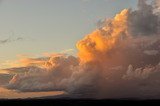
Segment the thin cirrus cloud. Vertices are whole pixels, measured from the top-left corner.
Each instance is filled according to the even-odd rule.
[[[9,38],[1,40],[0,41],[0,45],[5,44],[12,42],[20,41],[24,39],[25,38],[19,37],[16,38],[12,39],[14,38]]]

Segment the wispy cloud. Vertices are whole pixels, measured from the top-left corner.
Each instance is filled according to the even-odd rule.
[[[23,37],[19,37],[15,38],[8,38],[0,40],[0,45],[3,44],[10,43],[11,42],[20,41],[24,39]]]

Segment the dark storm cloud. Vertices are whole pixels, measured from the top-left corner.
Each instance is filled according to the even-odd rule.
[[[147,4],[146,0],[139,0],[138,5],[138,9],[134,11],[133,11],[129,14],[129,18],[128,22],[130,32],[132,36],[134,35],[136,36],[141,35],[146,36],[150,36],[160,34],[160,19],[159,14],[154,14],[155,7],[154,9],[153,5]]]

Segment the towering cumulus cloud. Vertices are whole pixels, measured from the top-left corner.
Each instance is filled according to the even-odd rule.
[[[76,45],[79,51],[78,53],[78,57],[69,56],[65,55],[55,55],[41,59],[30,59],[27,64],[27,71],[24,73],[18,74],[14,76],[7,86],[10,89],[14,89],[22,91],[35,91],[58,90],[62,90],[67,92],[71,95],[75,97],[79,97],[108,98],[130,98],[134,97],[141,98],[160,98],[160,79],[159,81],[160,73],[160,21],[159,6],[158,1],[154,1],[153,5],[148,4],[145,0],[139,0],[138,6],[138,10],[124,9],[112,19],[106,19],[99,28],[94,31],[83,39],[79,41]]]

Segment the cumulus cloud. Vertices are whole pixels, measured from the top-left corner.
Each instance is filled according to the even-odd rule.
[[[18,74],[15,75],[6,87],[9,89],[15,89],[21,91],[35,91],[58,90],[62,90],[67,92],[74,97],[105,98],[134,98],[132,97],[141,98],[160,98],[160,83],[159,79],[160,75],[160,35],[159,14],[154,12],[154,6],[156,5],[147,4],[145,0],[139,0],[138,6],[138,10],[125,9],[121,12],[111,19],[106,19],[99,28],[94,31],[76,44],[78,51],[78,57],[63,55],[58,55],[50,56],[42,60],[38,59],[30,59],[26,61],[20,61],[23,63],[27,63],[26,67],[30,67],[27,72]]]
[[[52,90],[59,90],[63,89],[64,91],[66,85],[65,80],[69,78],[73,72],[72,73],[73,69],[72,68],[78,64],[78,62],[76,58],[71,56],[67,57],[63,56],[55,56],[57,57],[52,57],[47,61],[45,63],[42,68],[38,67],[29,67],[31,68],[27,70],[29,71],[23,74],[19,74],[15,75],[11,81],[10,82],[10,86],[11,88],[15,88],[23,91],[27,91]],[[20,88],[17,88],[18,87]]]

